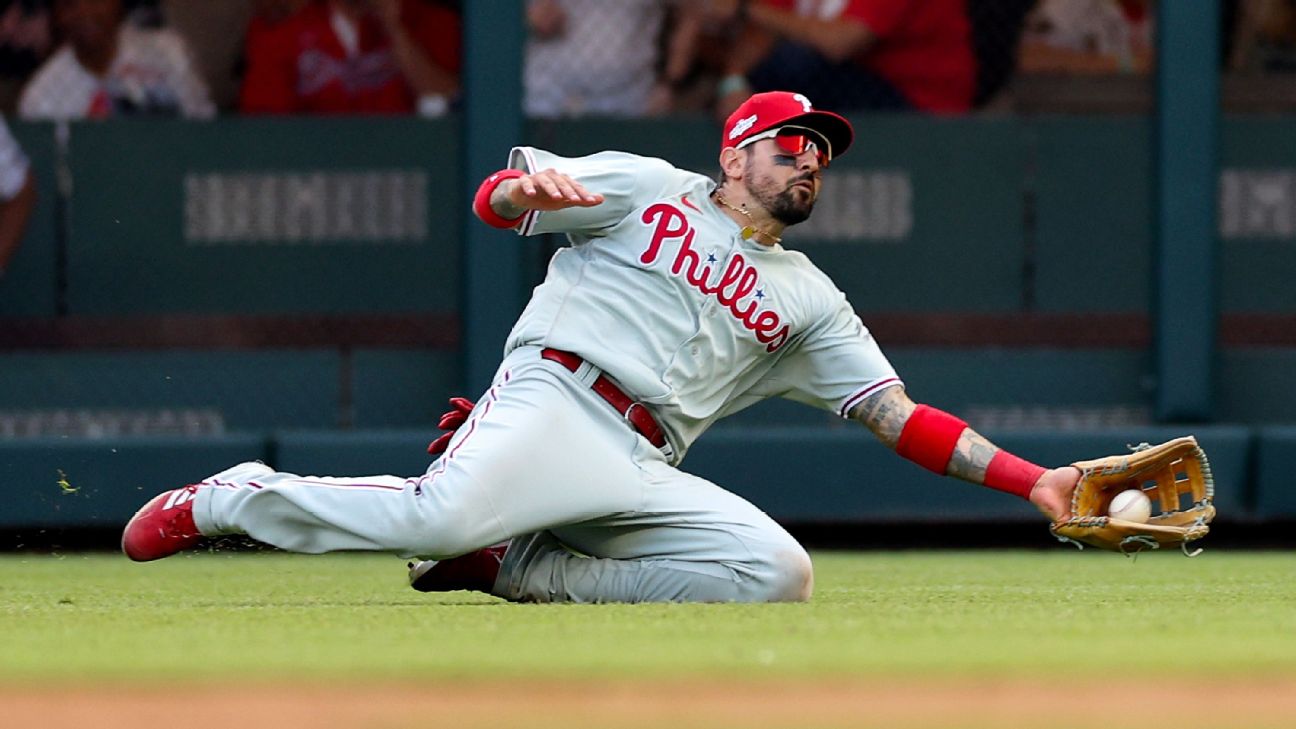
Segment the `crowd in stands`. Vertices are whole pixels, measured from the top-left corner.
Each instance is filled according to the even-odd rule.
[[[803,91],[821,107],[839,111],[900,110],[942,114],[961,113],[983,106],[1013,73],[1145,74],[1153,67],[1153,0],[525,0],[524,109],[531,117],[554,118],[584,115],[639,116],[675,112],[725,114],[750,92],[787,87]],[[223,114],[445,114],[460,102],[462,0],[0,0],[0,111],[24,119],[67,119],[133,115],[167,115],[201,119]],[[1226,65],[1235,72],[1296,70],[1296,0],[1225,0],[1230,17]]]

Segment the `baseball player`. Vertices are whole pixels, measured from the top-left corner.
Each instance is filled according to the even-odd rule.
[[[505,355],[491,386],[475,405],[461,400],[445,422],[459,426],[428,470],[418,476],[320,477],[277,472],[263,463],[243,463],[191,486],[164,492],[146,504],[125,528],[122,548],[134,561],[154,560],[193,546],[203,537],[239,533],[290,551],[376,550],[426,558],[411,565],[411,583],[420,590],[477,589],[513,601],[594,602],[683,601],[801,601],[812,595],[812,567],[805,550],[764,512],[735,494],[678,468],[689,447],[714,422],[768,397],[785,397],[859,421],[895,452],[927,468],[1027,498],[1052,519],[1066,515],[1079,472],[1073,467],[1048,470],[1001,451],[952,414],[911,401],[893,368],[838,288],[802,254],[780,244],[784,229],[808,218],[821,187],[821,170],[850,147],[854,130],[842,116],[815,109],[800,93],[772,92],[753,95],[730,116],[722,131],[719,182],[657,160],[615,151],[568,159],[530,146],[512,149],[509,166],[484,180],[472,205],[484,223],[528,235],[565,232],[571,244],[558,252],[506,342]]]

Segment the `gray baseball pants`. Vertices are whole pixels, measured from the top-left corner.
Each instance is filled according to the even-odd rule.
[[[195,499],[194,517],[199,530],[208,535],[241,533],[289,551],[315,553],[339,550],[373,550],[443,560],[512,538],[492,594],[514,601],[565,602],[726,601],[753,602],[809,599],[813,580],[809,555],[786,531],[754,505],[708,481],[678,470],[588,386],[601,373],[587,363],[574,373],[539,357],[539,347],[522,347],[507,356],[492,385],[440,457],[420,476],[325,477],[281,473],[259,463],[243,463],[205,480]]]

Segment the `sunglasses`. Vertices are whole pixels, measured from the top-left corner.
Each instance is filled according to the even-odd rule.
[[[740,149],[761,139],[773,139],[781,151],[792,156],[798,156],[806,152],[814,152],[820,168],[827,168],[831,159],[831,153],[829,145],[818,133],[806,128],[793,126],[783,126],[754,135],[742,141],[736,148]]]

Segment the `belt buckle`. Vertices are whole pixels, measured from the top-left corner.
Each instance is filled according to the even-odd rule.
[[[662,437],[663,443],[659,448],[669,457],[673,452],[668,442],[665,441],[664,432],[661,431],[661,427],[652,416],[651,413],[643,403],[636,401],[632,401],[623,414],[623,418],[629,427],[633,430],[651,441],[651,435],[638,427],[631,419],[632,414],[636,407],[642,409],[645,413],[649,415],[649,420],[654,426]]]
[[[639,402],[633,400],[622,415],[626,423],[634,430],[639,431],[630,418],[636,407],[647,409]]]

